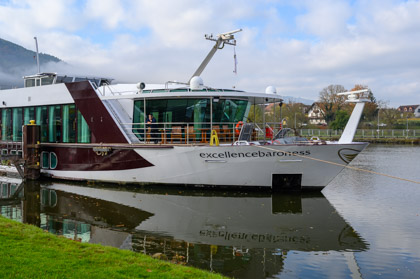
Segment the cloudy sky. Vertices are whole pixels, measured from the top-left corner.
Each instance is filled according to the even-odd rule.
[[[264,91],[268,85],[276,86],[282,95],[317,100],[320,90],[331,84],[340,84],[349,90],[356,84],[368,85],[376,97],[394,107],[407,104],[420,104],[420,1],[376,0],[294,0],[246,0],[242,1],[226,0],[121,0],[0,0],[0,37],[34,50],[34,36],[38,36],[39,50],[58,57],[68,63],[58,69],[40,69],[64,73],[79,73],[112,77],[121,82],[163,83],[169,80],[187,81],[214,44],[204,39],[204,34],[217,34],[240,28],[244,31],[236,35],[237,43],[238,73],[234,74],[233,46],[228,46],[218,52],[202,75],[205,84],[214,87],[236,88],[251,91]]]

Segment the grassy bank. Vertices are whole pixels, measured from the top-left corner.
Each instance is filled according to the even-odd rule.
[[[62,237],[58,237],[33,226],[19,223],[0,216],[0,278],[7,278],[222,278],[222,276],[197,269],[174,264],[154,259],[146,255],[104,246],[77,242]]]

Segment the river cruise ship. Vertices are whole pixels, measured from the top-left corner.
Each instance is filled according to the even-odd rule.
[[[360,152],[366,147],[366,143],[352,142],[366,99],[367,90],[342,93],[349,95],[348,99],[356,105],[342,137],[336,142],[328,142],[303,138],[296,135],[291,130],[274,123],[257,123],[248,117],[251,110],[273,103],[278,107],[283,101],[272,86],[262,93],[249,92],[233,89],[224,89],[204,84],[200,75],[215,52],[226,44],[234,44],[233,31],[207,38],[216,42],[209,54],[187,83],[168,82],[161,84],[112,84],[112,78],[74,77],[51,73],[42,73],[24,77],[24,88],[0,90],[1,154],[20,154],[23,126],[34,120],[41,130],[40,145],[40,166],[42,175],[59,179],[141,184],[180,184],[200,186],[218,186],[267,187],[277,190],[288,189],[323,188]],[[153,123],[147,124],[149,117],[153,119]]]

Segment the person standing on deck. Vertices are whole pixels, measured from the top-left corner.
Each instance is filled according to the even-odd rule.
[[[146,121],[147,126],[151,128],[150,129],[151,137],[155,144],[158,142],[157,138],[158,134],[156,120],[150,112]]]

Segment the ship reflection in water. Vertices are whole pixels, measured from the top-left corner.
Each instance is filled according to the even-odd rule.
[[[250,192],[243,193],[177,188],[164,188],[120,189],[111,185],[101,186],[88,186],[81,184],[28,182],[19,189],[19,182],[6,177],[0,188],[0,204],[1,214],[9,218],[38,226],[45,230],[83,242],[97,243],[157,256],[171,261],[217,272],[239,278],[270,277],[283,272],[285,261],[293,251],[317,252],[338,251],[359,251],[366,250],[368,246],[321,193],[292,195]]]

